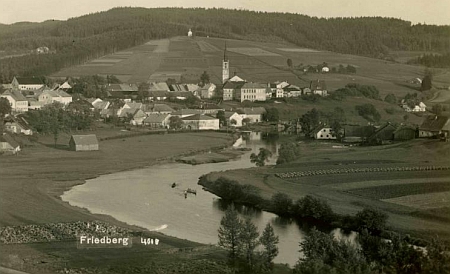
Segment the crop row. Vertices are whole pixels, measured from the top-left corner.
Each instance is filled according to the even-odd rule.
[[[351,173],[357,173],[380,172],[387,172],[410,171],[420,171],[443,170],[450,170],[450,166],[417,166],[415,167],[390,167],[382,168],[378,167],[362,168],[356,168],[334,169],[321,170],[307,171],[299,171],[280,173],[276,173],[275,176],[285,179],[301,177],[309,176],[324,175],[340,174]]]

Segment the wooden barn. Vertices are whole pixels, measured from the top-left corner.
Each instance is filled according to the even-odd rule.
[[[416,132],[417,130],[415,128],[407,126],[401,126],[403,127],[399,127],[393,134],[394,134],[394,140],[397,141],[402,141],[411,140],[415,138],[416,136]]]
[[[99,146],[98,141],[96,135],[92,134],[90,135],[72,135],[70,140],[69,143],[70,150],[75,151],[94,151],[99,150]]]
[[[0,135],[0,154],[7,153],[15,154],[19,152],[21,150],[20,147],[19,143],[12,138],[9,134],[4,133]]]
[[[394,138],[394,132],[395,132],[397,128],[396,127],[390,123],[388,123],[376,130],[368,139],[368,143],[373,144],[386,144],[391,142]]]

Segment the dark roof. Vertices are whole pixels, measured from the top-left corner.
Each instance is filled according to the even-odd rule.
[[[154,90],[149,92],[149,97],[166,97],[168,96],[168,92],[166,91],[158,90]]]
[[[4,120],[5,124],[7,122],[14,122],[18,124],[22,129],[26,130],[30,130],[30,128],[29,124],[25,119],[22,115],[16,117],[10,116],[6,117]]]
[[[238,113],[242,114],[253,115],[257,115],[257,114],[261,115],[265,113],[266,113],[266,111],[264,107],[252,107],[250,108],[240,108],[238,109]]]
[[[425,131],[440,131],[444,129],[449,130],[450,130],[450,126],[449,117],[444,116],[430,115],[425,117],[419,129]]]
[[[4,134],[0,135],[0,142],[6,142],[10,144],[13,148],[16,148],[20,146],[18,142],[13,139],[9,134],[3,133]]]
[[[89,145],[98,144],[98,141],[96,135],[92,134],[90,135],[72,135],[71,137],[76,145]]]
[[[2,93],[4,94],[1,95],[5,96],[9,95],[10,96],[16,101],[27,101],[26,97],[24,96],[23,95],[20,91],[16,90],[8,90]]]
[[[144,119],[144,123],[162,123],[166,118],[170,116],[170,114],[149,114],[148,117]]]
[[[390,123],[387,123],[381,127],[374,132],[369,138],[371,140],[377,139],[386,140],[390,140],[393,138],[393,134],[397,129],[398,128]]]
[[[268,84],[256,83],[250,82],[252,83],[245,83],[241,88],[245,89],[249,88],[254,89],[259,89],[266,88]]]
[[[44,84],[40,78],[32,77],[15,77],[18,83],[24,85],[42,85]]]
[[[321,80],[310,81],[310,86],[311,90],[326,90],[327,88],[325,81]]]
[[[196,115],[191,115],[183,118],[181,119],[186,121],[196,120],[216,120],[218,119],[210,116],[199,114],[194,114]]]
[[[375,131],[376,130],[375,127],[371,126],[350,125],[349,125],[345,125],[344,127],[345,137],[370,137]]]
[[[223,89],[237,89],[242,88],[242,86],[246,83],[244,82],[232,82],[228,81],[224,84]]]

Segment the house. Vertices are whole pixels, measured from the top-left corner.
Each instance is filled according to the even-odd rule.
[[[199,114],[194,114],[196,115],[192,115],[182,118],[184,128],[190,130],[218,130],[219,128],[219,119],[210,116]]]
[[[167,83],[165,82],[153,82],[149,84],[149,91],[170,91],[170,89]]]
[[[65,92],[66,91],[60,90],[44,89],[44,90],[38,97],[38,101],[43,103],[45,105],[50,104],[56,102],[58,102],[62,104],[67,105],[72,102],[72,96]]]
[[[368,139],[368,143],[373,144],[384,144],[389,143],[394,140],[394,133],[397,129],[397,127],[390,123],[386,123],[386,124],[377,129]]]
[[[25,96],[23,96],[21,92],[18,90],[8,90],[0,94],[0,98],[4,98],[8,100],[11,106],[12,111],[17,112],[24,112],[28,111],[28,102]]]
[[[168,91],[164,91],[158,90],[160,91],[150,91],[149,93],[149,97],[147,97],[151,100],[156,101],[166,100],[168,97]]]
[[[44,83],[43,83],[42,79],[35,77],[14,77],[12,82],[11,84],[13,88],[19,90],[23,91],[28,90],[36,90],[41,88],[44,87]]]
[[[314,139],[321,140],[336,140],[337,138],[337,136],[333,129],[330,127],[326,127],[328,126],[320,125],[322,126],[318,126],[312,133]]]
[[[271,98],[282,98],[284,94],[284,90],[283,89],[288,86],[289,86],[289,83],[285,81],[279,82],[281,81],[279,81],[269,84],[272,94]]]
[[[344,125],[344,137],[342,138],[342,142],[347,143],[359,143],[366,142],[370,136],[372,136],[375,131],[376,130],[374,126],[368,125],[370,126],[350,125]]]
[[[20,144],[11,137],[12,136],[6,133],[4,133],[0,135],[0,153],[10,153],[15,154],[21,151]]]
[[[69,143],[70,150],[75,151],[94,151],[99,150],[99,144],[96,135],[92,134],[90,135],[72,135],[70,140]]]
[[[228,101],[233,100],[237,98],[236,96],[237,94],[245,83],[246,82],[240,82],[228,81],[224,84],[223,89],[223,99],[224,101]]]
[[[241,127],[242,125],[242,120],[243,120],[242,116],[237,113],[238,112],[230,111],[225,111],[225,117],[227,121],[227,124],[234,127]],[[236,122],[231,122],[234,120]]]
[[[299,87],[295,85],[290,85],[283,88],[284,96],[285,97],[298,97],[300,96],[302,92],[300,88],[301,87]]]
[[[138,95],[138,86],[135,84],[108,84],[106,87],[106,91],[108,95],[108,97],[124,99],[137,99]]]
[[[313,94],[316,94],[324,97],[328,95],[327,88],[325,81],[321,80],[310,81],[310,88]]]
[[[169,128],[169,120],[171,116],[170,114],[162,114],[152,113],[154,114],[150,114],[144,119],[143,124],[152,128]]]
[[[426,110],[426,105],[422,102],[419,103],[419,104],[415,106],[412,110],[412,112],[425,112]]]
[[[110,104],[110,102],[108,101],[103,101],[102,99],[98,98],[92,98],[85,100],[88,102],[92,105],[93,109],[101,111],[109,108]]]
[[[394,135],[394,140],[397,141],[402,141],[411,140],[415,138],[416,136],[416,132],[417,132],[416,128],[411,127],[407,126],[401,126],[393,133]]]
[[[423,121],[419,128],[419,138],[431,138],[429,137],[436,138],[449,139],[450,133],[450,118],[445,116],[431,115],[424,117]]]
[[[170,114],[174,112],[174,109],[169,106],[165,104],[156,104],[156,103],[152,105],[146,105],[146,108],[145,106],[144,110],[147,115],[154,114]]]
[[[306,87],[307,88],[303,88],[302,93],[302,95],[308,95],[312,94],[312,92],[310,88]]]
[[[19,115],[18,117],[9,116],[4,119],[4,124],[5,130],[6,130],[12,133],[28,135],[32,135],[34,133],[33,132],[30,127],[28,122],[26,121],[24,117]]]
[[[211,83],[209,83],[202,87],[197,90],[196,92],[199,97],[203,99],[210,99],[214,97],[215,96],[216,86],[215,84]]]
[[[241,108],[237,110],[238,114],[243,118],[241,119],[248,119],[250,123],[257,123],[262,121],[263,116],[266,112],[265,108],[263,107],[254,107],[250,108]]]
[[[249,82],[251,83],[245,83],[240,89],[236,89],[236,99],[241,102],[246,101],[252,101],[250,102],[259,101],[266,101],[266,90],[267,86],[266,84]]]
[[[143,122],[144,120],[147,116],[143,110],[139,108],[123,108],[118,115],[118,117],[125,120],[126,119],[130,119],[130,124],[133,125],[143,125]]]

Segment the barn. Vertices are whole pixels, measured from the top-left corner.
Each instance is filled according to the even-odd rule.
[[[70,140],[69,143],[70,150],[75,151],[94,151],[99,150],[99,146],[98,141],[96,135],[92,134],[90,135],[72,135]]]

